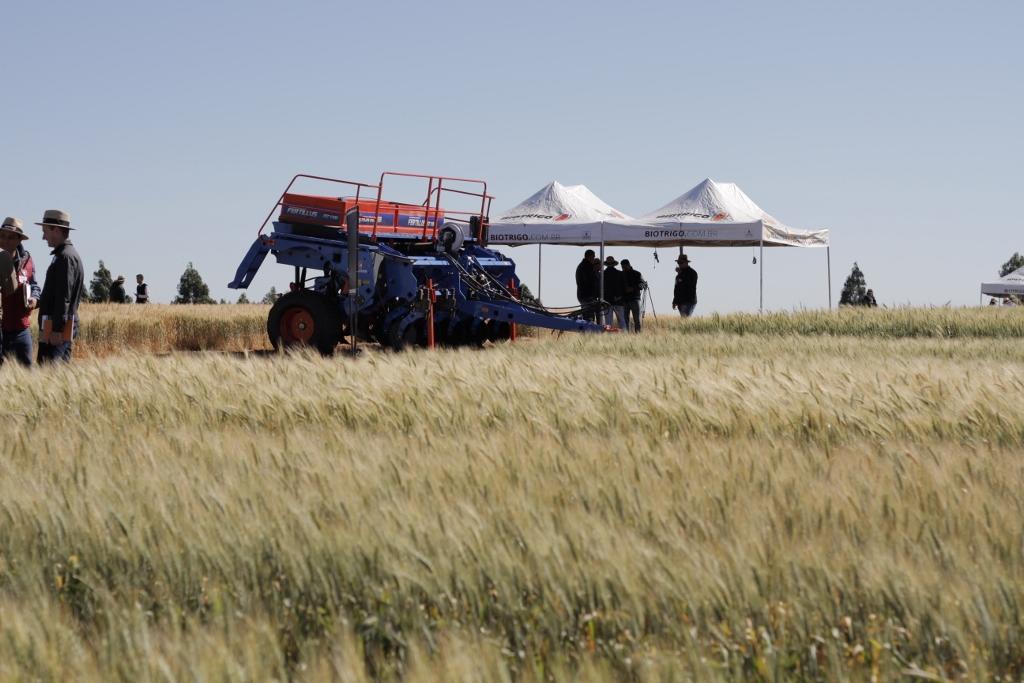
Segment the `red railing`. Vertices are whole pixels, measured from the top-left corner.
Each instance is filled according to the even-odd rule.
[[[372,236],[376,239],[385,181],[386,177],[419,178],[427,181],[427,194],[421,205],[424,209],[424,221],[421,238],[425,240],[433,215],[433,228],[430,236],[431,240],[436,239],[441,215],[456,217],[463,216],[466,220],[475,215],[486,221],[489,215],[490,204],[493,199],[487,192],[487,182],[482,180],[465,178],[390,171],[386,171],[381,174],[378,186],[378,199],[374,214],[374,222]],[[444,193],[456,194],[480,198],[480,212],[446,209],[441,208],[441,199]],[[444,181],[471,186],[479,186],[479,191],[472,191],[455,186],[444,187]]]
[[[360,232],[366,230],[374,241],[379,237],[382,219],[389,214],[392,222],[390,232],[408,235],[418,233],[421,240],[434,240],[445,216],[466,222],[475,215],[486,223],[493,197],[487,194],[487,184],[483,180],[390,171],[382,172],[378,185],[367,183],[299,173],[293,177],[259,228],[260,236],[277,210],[286,206],[290,209],[307,209],[312,213],[327,210],[339,212],[337,222],[329,221],[328,225],[342,226],[344,212],[354,206],[360,211]],[[384,198],[384,184],[387,177],[417,178],[425,180],[427,185],[425,199],[420,203],[395,202]],[[355,197],[317,197],[309,195],[288,195],[293,187],[300,178],[346,185],[355,189]],[[442,198],[446,195],[480,198],[479,211],[457,210],[442,207]],[[401,219],[413,224],[418,217],[422,217],[422,226],[400,226]],[[370,213],[372,209],[369,226],[363,224],[363,212]],[[322,224],[326,223],[321,216],[316,222]]]
[[[357,181],[352,181],[320,176],[305,174],[296,174],[291,180],[274,205],[261,225],[258,231],[258,235],[262,235],[266,225],[272,218],[276,210],[282,206],[284,198],[288,194],[295,182],[301,178],[330,182],[356,187],[356,200],[358,205],[359,198],[363,188],[374,189],[378,189],[378,201],[380,195],[378,186]]]

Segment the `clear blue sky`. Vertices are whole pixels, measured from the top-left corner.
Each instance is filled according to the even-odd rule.
[[[168,301],[187,262],[193,261],[217,298],[238,298],[226,285],[281,188],[296,171],[372,180],[385,168],[487,178],[499,211],[515,204],[550,180],[585,184],[610,204],[635,215],[654,209],[707,177],[736,182],[767,211],[794,227],[831,229],[834,293],[857,260],[882,303],[977,304],[978,285],[1015,251],[1024,251],[1024,219],[1021,214],[1024,148],[1024,4],[1017,2],[667,2],[367,3],[317,2],[75,3],[38,1],[5,5],[0,77],[6,100],[0,113],[0,213],[35,222],[46,208],[64,208],[72,213],[76,240],[90,273],[102,257],[114,273],[146,272],[157,301]],[[692,249],[701,284],[699,312],[757,309],[757,272],[750,249]],[[773,309],[825,306],[825,258],[821,251],[771,250],[766,259],[766,305]],[[573,302],[572,272],[580,250],[545,251],[543,295],[549,305]],[[651,249],[615,249],[649,275],[659,310],[667,309],[671,288],[670,249],[654,272]],[[258,297],[289,279],[289,268],[267,263],[249,293]],[[530,286],[536,281],[536,247],[508,249]],[[28,245],[45,264],[45,246],[32,225]]]

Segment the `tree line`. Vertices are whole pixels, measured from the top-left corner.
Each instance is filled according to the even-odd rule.
[[[851,272],[844,283],[840,298],[840,305],[859,305],[865,301],[868,289],[864,275],[856,261]],[[999,277],[1003,277],[1019,269],[1024,267],[1024,257],[1016,251],[1008,260],[1001,265],[998,272]]]
[[[189,262],[179,281],[176,297],[172,300],[172,304],[225,304],[230,303],[224,299],[216,300],[210,296],[209,288],[193,264]],[[93,303],[104,303],[110,301],[110,289],[114,282],[111,272],[101,259],[99,265],[90,282],[87,296],[89,301]],[[273,285],[259,302],[263,304],[272,304],[281,296]],[[242,292],[235,303],[240,304],[247,304],[252,303],[248,298],[245,292]]]

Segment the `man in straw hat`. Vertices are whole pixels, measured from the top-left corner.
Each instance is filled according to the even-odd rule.
[[[16,290],[2,297],[2,352],[0,364],[9,356],[13,355],[22,366],[31,366],[32,360],[33,339],[30,329],[30,316],[40,297],[40,288],[36,281],[34,263],[30,253],[25,249],[22,243],[29,238],[22,229],[22,222],[16,218],[6,217],[0,227],[0,249],[11,256],[17,281]]]
[[[616,267],[619,262],[610,254],[605,260],[603,273],[604,283],[604,298],[608,305],[605,315],[605,325],[625,329],[624,286],[623,273]]]
[[[678,264],[672,306],[679,311],[681,317],[686,318],[692,315],[697,303],[696,291],[698,276],[696,271],[690,267],[688,257],[682,253],[677,259]]]
[[[38,306],[39,310],[40,336],[38,359],[40,363],[63,361],[71,361],[72,343],[77,325],[77,313],[84,282],[84,268],[79,254],[69,239],[71,228],[69,214],[61,210],[46,210],[42,221],[36,224],[42,226],[43,238],[52,249],[53,260],[48,268]]]
[[[124,286],[125,280],[125,275],[119,275],[117,279],[111,284],[109,291],[109,299],[111,303],[129,303]]]

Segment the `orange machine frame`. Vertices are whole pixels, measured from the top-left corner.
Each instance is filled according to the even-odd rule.
[[[493,197],[487,193],[487,183],[482,180],[421,174],[385,171],[377,185],[299,173],[293,177],[259,229],[261,235],[277,208],[281,209],[279,218],[282,222],[309,223],[341,228],[347,211],[357,207],[360,214],[360,233],[375,239],[392,236],[433,241],[446,216],[457,220],[466,221],[475,214],[486,223]],[[385,180],[389,177],[420,178],[428,182],[426,196],[421,204],[385,200],[383,196]],[[354,196],[335,197],[292,193],[290,188],[301,178],[346,185],[355,188]],[[443,193],[449,193],[480,198],[480,212],[446,210],[440,206]]]

